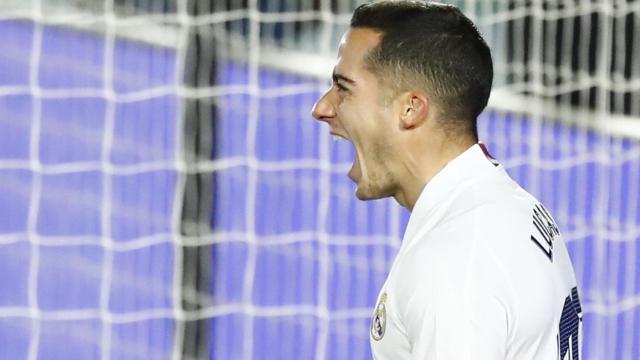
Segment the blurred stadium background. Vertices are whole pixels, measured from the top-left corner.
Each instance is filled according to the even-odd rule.
[[[333,142],[324,127],[309,117],[313,102],[328,85],[338,41],[358,0],[0,0],[0,359],[370,359],[368,336],[373,302],[398,247],[409,214],[390,200],[358,203],[346,174],[354,151],[348,143]],[[477,22],[494,51],[496,79],[490,106],[479,120],[481,138],[514,178],[551,208],[565,236],[576,269],[584,310],[584,359],[640,359],[640,2],[634,1],[453,0]]]

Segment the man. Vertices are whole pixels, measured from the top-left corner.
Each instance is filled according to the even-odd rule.
[[[582,313],[574,274],[567,251],[556,225],[550,214],[536,199],[519,187],[477,141],[476,119],[487,104],[493,77],[490,50],[473,24],[456,7],[439,4],[385,1],[358,7],[340,44],[331,88],[314,104],[313,116],[329,125],[331,134],[352,141],[356,156],[348,175],[357,184],[356,195],[361,201],[391,196],[412,212],[400,249],[378,297],[370,331],[373,357],[379,359],[580,359]]]

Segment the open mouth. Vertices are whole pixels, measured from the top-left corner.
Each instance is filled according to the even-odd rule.
[[[353,182],[357,183],[360,178],[360,165],[358,159],[358,154],[354,147],[354,156],[353,163],[347,175]],[[343,136],[339,134],[332,132],[333,140],[336,141],[346,141],[353,144],[350,140]]]
[[[351,180],[357,183],[361,176],[361,173],[359,165],[359,161],[357,151],[354,146],[354,158],[352,166],[348,172],[347,175]],[[349,139],[342,135],[337,133],[331,132],[332,138],[333,136],[334,141],[346,141],[353,144]]]

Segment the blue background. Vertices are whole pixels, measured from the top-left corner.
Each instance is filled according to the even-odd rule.
[[[113,87],[117,101],[104,97],[105,42],[102,36],[54,27],[43,27],[36,79],[29,79],[35,27],[31,22],[0,21],[0,137],[0,358],[25,359],[31,338],[39,336],[38,359],[82,359],[99,357],[105,332],[111,333],[111,357],[121,359],[170,358],[176,322],[172,319],[174,255],[172,215],[179,174],[174,165],[180,102],[176,90],[174,51],[119,39],[113,46]],[[247,94],[219,95],[215,148],[221,167],[217,170],[210,293],[209,347],[212,359],[236,359],[246,355],[256,359],[302,359],[307,358],[370,359],[368,338],[369,318],[373,302],[392,262],[409,214],[390,200],[363,203],[356,200],[346,173],[354,154],[350,144],[330,141],[326,128],[308,115],[323,82],[261,68],[257,74],[262,97],[248,94],[252,69],[242,63],[220,63],[217,85],[247,85]],[[514,179],[540,199],[554,215],[566,240],[576,269],[585,316],[585,359],[640,359],[640,277],[638,263],[640,235],[640,144],[549,121],[533,121],[521,115],[486,112],[479,120],[480,135],[496,158],[503,162]],[[38,318],[29,317],[29,274],[36,269]],[[265,96],[286,85],[309,85],[310,90],[291,95]],[[125,95],[154,88],[164,88],[162,95],[131,101]],[[30,153],[30,135],[38,110],[40,126],[37,153]],[[113,144],[104,154],[103,143],[110,110],[113,115]],[[111,281],[102,289],[105,266],[113,270]],[[73,96],[56,96],[52,90],[76,90]],[[115,242],[112,250],[101,245],[102,236]],[[113,173],[106,172],[104,158],[113,166]],[[31,203],[38,209],[29,224]],[[43,90],[43,96],[34,95],[34,84]],[[243,348],[246,337],[252,339],[250,349]],[[156,168],[139,170],[138,166],[156,164]],[[100,315],[109,313],[112,319],[108,323]],[[42,172],[29,165],[39,161]],[[251,105],[259,106],[255,114],[248,110]],[[22,89],[7,95],[3,89]],[[40,183],[41,192],[32,191]]]

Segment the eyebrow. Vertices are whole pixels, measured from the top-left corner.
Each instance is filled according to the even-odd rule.
[[[347,84],[355,85],[356,83],[355,81],[341,74],[337,73],[335,69],[334,69],[332,74],[332,78],[334,82],[338,82],[339,80],[349,83]]]

